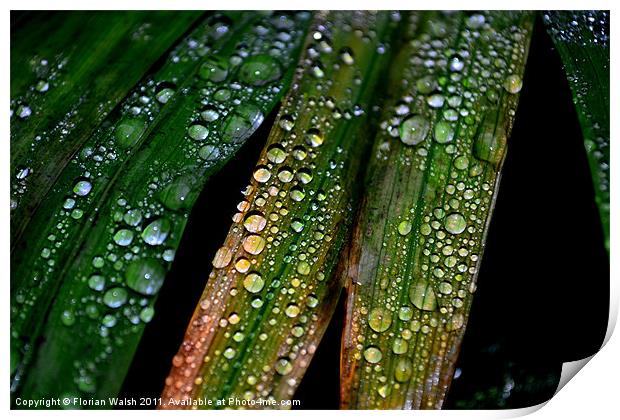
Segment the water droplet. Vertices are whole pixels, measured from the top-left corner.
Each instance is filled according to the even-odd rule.
[[[49,89],[49,83],[45,80],[39,80],[36,85],[35,88],[38,92],[43,93],[48,91]]]
[[[264,120],[264,116],[260,108],[254,104],[245,102],[240,105],[231,113],[225,119],[222,126],[222,140],[229,143],[240,144],[248,138]]]
[[[133,290],[144,295],[155,295],[159,290],[163,284],[166,275],[166,271],[158,261],[152,258],[144,258],[130,263],[125,273],[126,281],[127,285]]]
[[[507,141],[507,136],[504,122],[502,118],[498,119],[490,115],[486,115],[478,134],[474,141],[473,152],[474,156],[479,159],[490,163],[496,168],[500,165],[503,160],[506,151]]]
[[[257,235],[250,235],[245,237],[243,241],[243,247],[245,251],[253,255],[257,255],[261,253],[265,246],[266,242],[261,236]]]
[[[243,273],[247,272],[251,265],[250,261],[246,258],[242,257],[237,260],[235,264],[235,268],[238,272]]]
[[[410,378],[412,374],[413,370],[413,365],[410,359],[405,357],[399,357],[396,363],[394,372],[394,376],[395,380],[402,383],[407,382]]]
[[[239,70],[239,80],[253,86],[262,86],[266,84],[280,79],[282,75],[282,70],[281,65],[277,59],[267,54],[259,54],[247,58],[241,66]]]
[[[401,338],[396,338],[393,343],[392,349],[395,354],[402,354],[406,353],[408,349],[408,345],[407,341]]]
[[[412,318],[413,314],[413,311],[411,307],[407,306],[404,306],[400,308],[398,315],[399,319],[403,321],[408,321]]]
[[[154,308],[150,307],[146,307],[141,310],[141,311],[139,315],[141,321],[145,323],[148,323],[153,319],[155,312]]]
[[[447,231],[453,234],[460,234],[465,230],[466,226],[466,221],[464,217],[459,213],[452,213],[446,217],[444,225]]]
[[[291,363],[288,359],[282,358],[277,361],[275,365],[275,369],[277,373],[283,376],[289,374],[293,369],[293,367]]]
[[[91,289],[96,291],[100,291],[104,290],[105,286],[105,277],[95,274],[90,277],[88,281],[88,284]]]
[[[434,139],[439,143],[447,143],[452,141],[454,137],[454,130],[449,122],[445,121],[440,121],[435,125],[434,130]]]
[[[434,91],[437,87],[437,80],[432,76],[426,76],[416,81],[416,86],[418,90],[421,94],[428,94]]]
[[[120,246],[128,246],[132,242],[134,237],[134,233],[131,231],[127,229],[119,229],[115,234],[113,238],[115,243],[119,245]]]
[[[70,310],[66,310],[64,311],[63,311],[60,318],[61,318],[61,322],[66,326],[71,326],[75,323],[76,319],[74,313]]]
[[[227,77],[229,68],[227,61],[223,58],[216,56],[209,56],[204,62],[201,66],[198,72],[199,75],[202,79],[217,83],[224,81]]]
[[[104,294],[103,301],[105,305],[111,308],[117,308],[125,304],[128,298],[128,294],[126,290],[120,287],[116,287],[109,290]]]
[[[30,168],[26,167],[19,167],[17,173],[16,178],[22,180],[20,179],[25,179],[29,175],[31,171]]]
[[[261,165],[257,166],[253,174],[254,179],[258,182],[261,183],[265,183],[270,179],[271,175],[271,173],[267,167],[268,166]]]
[[[464,62],[460,56],[456,55],[455,55],[450,58],[449,63],[449,67],[451,71],[455,72],[459,72],[463,70],[464,66]]]
[[[297,265],[296,271],[301,275],[307,275],[310,273],[311,269],[310,265],[305,261],[300,261]]]
[[[279,122],[279,126],[284,130],[288,132],[292,131],[295,125],[294,120],[290,115],[284,115],[280,118]]]
[[[209,133],[208,129],[202,125],[198,124],[195,124],[190,126],[188,130],[188,134],[192,139],[196,140],[201,141],[207,138]]]
[[[200,116],[201,114],[202,119],[207,122],[211,122],[216,121],[219,117],[219,113],[215,108],[208,106],[202,110]]]
[[[379,332],[383,332],[387,330],[390,326],[392,321],[392,316],[390,312],[386,309],[380,308],[375,308],[370,312],[368,320],[369,325],[374,331]]]
[[[16,112],[19,117],[19,118],[24,119],[28,118],[32,113],[32,111],[30,107],[26,105],[21,105],[17,108]]]
[[[260,212],[254,212],[247,215],[244,221],[244,226],[248,232],[255,233],[262,231],[265,228],[267,221]]]
[[[220,156],[220,150],[217,146],[213,145],[206,145],[202,147],[201,147],[198,152],[199,157],[207,161],[213,161],[217,160]]]
[[[141,236],[145,243],[153,246],[160,245],[165,241],[169,234],[171,228],[171,224],[169,220],[165,218],[159,218],[150,223],[144,230],[141,235]]]
[[[521,78],[517,75],[516,74],[512,74],[508,76],[507,77],[503,84],[504,89],[510,93],[515,94],[521,91],[523,83]]]
[[[157,92],[155,96],[158,102],[162,104],[166,104],[174,95],[175,91],[172,87],[173,85],[165,83],[162,83],[158,88]]]
[[[404,236],[409,234],[410,233],[412,229],[412,225],[410,221],[402,221],[398,226],[398,230],[399,234]]]
[[[368,363],[375,364],[382,360],[382,353],[380,349],[374,346],[370,346],[365,349],[363,354],[365,359]]]
[[[123,219],[128,225],[132,226],[136,226],[141,222],[142,218],[142,213],[140,210],[136,209],[133,209],[129,210],[124,214]]]
[[[350,65],[354,64],[354,56],[353,52],[350,48],[346,47],[344,47],[339,51],[339,56],[342,62],[347,65]]]
[[[260,292],[263,288],[265,284],[264,280],[260,274],[255,272],[252,272],[245,276],[243,283],[244,287],[248,292],[252,293],[256,293]]]
[[[135,146],[139,141],[147,126],[146,121],[139,118],[125,118],[115,127],[114,134],[116,144],[123,148],[129,148]]]
[[[73,189],[73,191],[76,195],[81,196],[85,196],[89,194],[92,189],[92,185],[89,181],[83,180],[79,180],[75,185]]]
[[[230,347],[227,347],[222,354],[225,358],[230,360],[231,359],[236,355],[236,350]]]
[[[407,145],[416,145],[424,141],[430,129],[430,125],[427,119],[420,115],[414,115],[410,116],[402,122],[399,128],[400,140]]]
[[[427,103],[430,107],[435,108],[439,108],[443,106],[445,101],[445,99],[443,95],[439,94],[434,94],[427,97]]]
[[[298,305],[294,303],[292,303],[287,306],[285,310],[285,314],[290,318],[294,318],[298,316],[300,312],[300,309]]]
[[[411,301],[413,305],[419,309],[427,311],[432,311],[436,309],[437,305],[436,298],[431,286],[425,282],[419,281],[410,288],[409,296]]]
[[[233,253],[231,249],[225,246],[219,248],[214,257],[212,263],[214,268],[223,268],[229,265],[233,257]]]
[[[278,144],[277,144],[270,147],[267,152],[267,158],[270,162],[278,164],[284,162],[285,158],[286,160],[287,155],[283,148]]]
[[[314,128],[310,128],[306,133],[305,135],[305,139],[307,144],[313,147],[318,147],[322,145],[324,140],[322,135],[320,131],[319,130]]]

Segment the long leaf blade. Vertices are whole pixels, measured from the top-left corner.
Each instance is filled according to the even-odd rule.
[[[176,356],[162,396],[162,408],[190,408],[192,399],[202,397],[207,400],[233,398],[232,408],[237,407],[234,398],[245,401],[258,398],[270,402],[290,399],[314,352],[332,314],[341,288],[338,278],[333,276],[337,266],[339,251],[347,236],[356,177],[369,139],[363,114],[370,112],[371,99],[384,68],[396,24],[387,12],[322,12],[316,17],[293,91],[289,94],[255,170],[228,235],[213,261],[214,268]],[[269,403],[274,409],[288,407]]]
[[[605,245],[609,253],[610,189],[610,104],[609,100],[610,90],[609,11],[551,11],[544,14],[544,20],[562,61],[572,92],[584,138],[585,145],[594,185],[596,202],[598,206],[605,239]]]
[[[50,220],[39,238],[38,244],[58,226],[56,219],[74,235],[71,241],[64,239],[57,249],[64,252],[56,270],[46,273],[46,293],[32,290],[30,281],[22,282],[13,294],[14,336],[27,342],[21,348],[22,358],[35,357],[33,366],[26,371],[28,363],[18,373],[22,383],[21,395],[35,397],[43,395],[98,396],[116,396],[145,325],[153,317],[153,305],[180,240],[189,212],[204,182],[226,162],[261,123],[264,115],[275,106],[290,82],[308,20],[306,12],[289,15],[229,12],[209,18],[169,57],[170,63],[186,63],[182,71],[177,67],[162,69],[155,82],[147,82],[147,89],[137,88],[142,96],[130,97],[120,114],[111,116],[111,122],[72,163],[59,184]],[[28,274],[46,265],[51,255],[33,251],[31,265],[19,264]],[[156,105],[157,113],[145,121],[134,109],[136,100]],[[22,321],[24,295],[50,307],[29,312],[30,317]],[[106,159],[104,167],[89,151],[99,151],[102,145],[109,146],[119,159]],[[79,226],[72,226],[73,209],[67,211],[65,193],[70,195],[72,207],[80,209]],[[39,348],[32,345],[40,336],[46,339]]]
[[[383,116],[382,132],[376,137],[366,180],[366,192],[348,256],[347,285],[347,315],[341,363],[341,403],[344,408],[381,408],[385,409],[440,408],[450,383],[472,300],[486,234],[497,191],[499,176],[516,107],[533,23],[532,14],[519,12],[451,13],[415,13],[410,23],[414,35],[393,67],[391,104]]]

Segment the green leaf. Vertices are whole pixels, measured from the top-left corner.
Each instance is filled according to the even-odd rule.
[[[126,12],[56,12],[29,14],[16,22],[11,38],[11,247],[15,246],[45,196],[69,161],[109,113],[127,94],[143,76],[201,14],[196,12]]]
[[[610,108],[609,96],[610,86],[609,11],[552,11],[544,13],[544,20],[562,61],[573,96],[583,134],[585,146],[593,180],[596,200],[598,206],[604,234],[606,248],[609,253],[610,187],[610,130],[609,126]]]
[[[532,13],[503,11],[475,13],[415,12],[409,24],[413,36],[391,66],[390,99],[382,117],[381,131],[376,137],[368,165],[365,193],[349,251],[346,271],[348,298],[341,364],[341,402],[344,409],[392,409],[441,408],[450,383],[473,297],[487,230],[499,183],[499,177],[516,108],[533,22]]]
[[[11,324],[13,353],[19,358],[12,386],[24,399],[50,395],[93,397],[110,397],[118,392],[144,328],[154,314],[153,306],[182,235],[191,208],[204,183],[237,151],[279,101],[292,79],[294,68],[309,21],[308,13],[278,14],[227,12],[208,17],[177,45],[159,69],[136,88],[106,120],[66,167],[30,225],[22,244],[13,255]]]
[[[339,252],[348,236],[359,171],[372,137],[369,115],[374,113],[372,105],[389,58],[400,15],[383,12],[319,12],[313,24],[296,78],[264,148],[226,238],[213,259],[214,268],[176,356],[162,396],[163,408],[188,408],[188,399],[201,397],[211,400],[226,398],[287,400],[291,398],[312,357],[333,313],[341,288],[337,271]]]

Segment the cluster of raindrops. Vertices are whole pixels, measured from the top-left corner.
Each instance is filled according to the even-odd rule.
[[[328,13],[329,17],[312,29],[302,65],[298,74],[302,89],[312,87],[317,96],[291,97],[280,112],[268,144],[252,174],[252,182],[243,192],[245,197],[238,205],[228,237],[213,259],[214,270],[200,305],[202,311],[195,317],[189,334],[196,334],[195,341],[187,338],[173,362],[178,374],[169,376],[166,382],[170,396],[185,398],[192,394],[211,395],[231,393],[245,399],[274,398],[273,382],[285,382],[283,397],[291,397],[298,382],[291,372],[305,368],[315,349],[312,339],[317,327],[317,308],[324,297],[333,265],[324,265],[325,258],[333,246],[343,209],[348,207],[348,188],[343,187],[343,171],[348,157],[347,148],[334,143],[329,134],[350,120],[358,128],[365,110],[352,99],[362,87],[357,83],[345,91],[332,83],[339,74],[352,74],[356,81],[359,50],[367,57],[375,53],[380,41],[372,29],[375,19],[374,12],[350,13]],[[331,31],[336,24],[344,27],[344,33],[351,33],[351,44],[332,40]],[[237,371],[234,383],[226,384],[206,379],[219,372]],[[205,347],[199,335],[214,328],[216,336],[203,357],[199,349]],[[257,355],[272,353],[274,339],[281,343],[278,357],[270,363]],[[196,367],[198,353],[205,365],[192,383],[183,380]],[[258,320],[263,320],[258,329],[254,325]]]
[[[359,381],[363,384],[378,384],[375,397],[359,404],[378,408],[393,392],[404,393],[410,384],[420,386],[426,372],[439,381],[439,371],[431,371],[428,359],[432,348],[438,358],[449,350],[456,334],[464,327],[472,295],[476,288],[475,280],[489,210],[492,204],[497,171],[503,160],[507,138],[505,121],[514,115],[515,104],[514,95],[522,89],[521,75],[525,52],[521,40],[527,35],[528,27],[505,26],[506,16],[492,13],[439,14],[428,22],[424,31],[407,46],[411,53],[402,83],[407,93],[395,103],[380,127],[385,133],[376,144],[374,158],[386,165],[396,165],[412,179],[425,179],[424,190],[414,197],[410,209],[392,209],[393,224],[384,231],[382,243],[389,260],[378,260],[379,254],[359,257],[376,259],[377,271],[365,270],[358,279],[360,287],[354,315],[357,320],[351,334],[356,343],[350,355],[359,362]],[[489,48],[475,48],[483,40]],[[373,289],[363,287],[367,284],[376,284]]]
[[[86,239],[88,252],[72,266],[68,276],[76,279],[63,298],[64,306],[55,305],[51,316],[65,326],[100,338],[89,353],[80,355],[73,363],[77,390],[89,394],[97,390],[96,378],[115,350],[140,331],[141,325],[150,322],[154,315],[154,298],[162,287],[169,266],[173,259],[188,212],[199,191],[210,163],[231,154],[262,123],[264,110],[271,108],[282,88],[280,81],[287,68],[295,61],[293,52],[302,41],[303,25],[310,15],[301,13],[265,15],[235,45],[234,54],[218,55],[217,44],[225,41],[232,22],[224,15],[215,14],[172,51],[164,68],[129,95],[118,113],[111,116],[71,162],[71,170],[64,173],[80,173],[50,221],[46,244],[30,268],[33,281],[42,287],[54,280],[60,273],[56,263],[63,260],[75,245],[73,241],[83,223],[93,223],[101,233]],[[144,140],[164,106],[182,101],[189,102],[194,110],[183,133],[186,137],[180,149],[176,143],[168,146],[179,154],[167,159],[152,158],[141,192],[127,195],[122,192],[128,180],[120,179],[117,188],[102,208],[98,202],[111,176]],[[24,308],[35,306],[44,287],[31,288],[29,284],[17,291],[11,310],[13,318],[25,320],[28,313]],[[13,322],[13,334],[17,339],[20,322]],[[190,75],[198,62],[200,66],[195,77]],[[166,80],[158,80],[160,75],[176,75]],[[75,287],[75,281],[84,284],[82,288]],[[24,168],[22,177],[29,175]]]

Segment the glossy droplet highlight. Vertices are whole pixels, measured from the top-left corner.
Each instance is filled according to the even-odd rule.
[[[424,141],[430,129],[430,125],[427,119],[420,115],[412,115],[402,122],[399,128],[399,133],[401,141],[406,144],[411,146],[416,145]]]
[[[212,261],[214,268],[223,268],[229,265],[231,261],[233,256],[233,252],[228,247],[222,246],[224,247],[219,248],[214,257]]]
[[[263,289],[265,282],[261,275],[254,272],[247,274],[243,281],[243,285],[246,290],[251,293],[257,293]]]
[[[141,236],[145,243],[154,246],[161,245],[165,241],[169,234],[171,228],[171,224],[169,220],[165,218],[160,218],[150,223],[144,230],[141,235]]]
[[[445,229],[449,232],[453,234],[460,234],[465,230],[466,226],[466,221],[464,217],[459,213],[452,213],[446,217],[444,225]]]
[[[368,319],[369,326],[376,332],[383,332],[387,330],[390,326],[392,321],[392,317],[391,313],[387,310],[382,308],[374,308],[370,313]]]
[[[152,258],[144,258],[130,263],[125,273],[125,278],[128,286],[133,290],[144,295],[155,295],[159,290],[163,284],[166,275],[166,271],[158,261]]]
[[[413,285],[410,289],[409,297],[413,305],[420,310],[431,311],[435,310],[437,306],[436,296],[432,289],[431,285],[421,281]]]
[[[375,364],[382,360],[382,353],[380,349],[374,346],[371,346],[365,349],[363,354],[365,359],[368,363]]]

